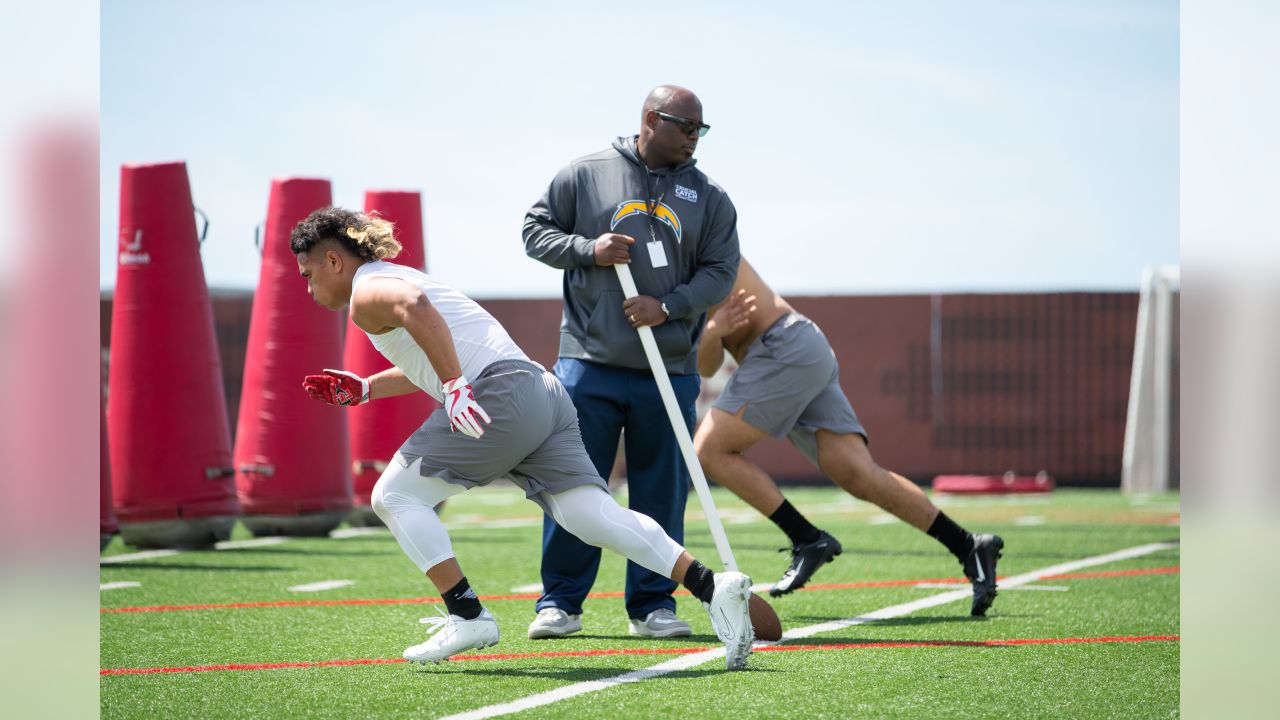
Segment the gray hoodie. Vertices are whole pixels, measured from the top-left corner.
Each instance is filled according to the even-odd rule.
[[[735,281],[739,258],[735,208],[726,193],[695,167],[696,159],[675,167],[651,171],[641,161],[634,136],[616,138],[611,148],[576,160],[558,173],[543,196],[527,213],[522,231],[527,255],[564,272],[564,304],[559,355],[627,368],[649,369],[637,332],[627,321],[622,310],[623,294],[614,268],[595,265],[594,240],[606,231],[633,236],[630,267],[639,292],[661,300],[670,312],[669,320],[653,329],[667,371],[674,374],[696,374],[696,350],[705,322],[705,311],[726,297]],[[648,246],[654,236],[662,245],[668,265],[654,268]],[[652,216],[647,210],[658,197],[657,210]]]

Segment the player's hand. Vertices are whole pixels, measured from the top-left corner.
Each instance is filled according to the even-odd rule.
[[[650,296],[640,295],[626,299],[623,304],[623,310],[630,324],[635,328],[660,325],[668,319],[666,313],[662,310],[660,301]]]
[[[304,389],[313,398],[332,405],[351,406],[369,401],[370,384],[367,379],[343,370],[324,369],[321,375],[307,375],[304,379]]]
[[[630,264],[630,246],[635,243],[635,239],[629,236],[615,233],[605,233],[595,240],[594,249],[595,264],[599,266],[611,266],[617,264]]]
[[[472,388],[465,376],[460,376],[442,383],[446,411],[449,415],[452,429],[463,433],[473,438],[479,438],[485,433],[484,424],[491,424],[491,419],[475,399]]]
[[[706,332],[710,332],[722,337],[727,336],[746,326],[750,321],[750,315],[757,310],[755,295],[747,296],[745,289],[739,289],[736,293],[732,293],[716,311],[707,326]]]

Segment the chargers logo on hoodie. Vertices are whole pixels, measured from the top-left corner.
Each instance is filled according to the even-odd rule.
[[[633,215],[648,216],[649,212],[647,203],[637,200],[633,200],[619,203],[616,210],[611,219],[610,226],[611,231],[615,230],[623,220]],[[674,234],[678,245],[682,240],[682,230],[680,220],[674,211],[664,203],[659,203],[654,214],[657,220],[668,226]]]

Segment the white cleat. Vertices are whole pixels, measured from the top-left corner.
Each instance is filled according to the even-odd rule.
[[[714,575],[715,590],[711,602],[704,604],[709,613],[714,630],[726,649],[726,669],[732,670],[745,668],[755,639],[753,626],[750,619],[749,604],[752,583],[751,578],[740,572],[725,572]]]
[[[479,617],[473,620],[466,620],[455,615],[446,615],[441,612],[439,616],[422,618],[419,622],[433,626],[426,632],[433,636],[424,643],[407,648],[402,655],[409,662],[428,663],[438,663],[466,650],[483,648],[495,645],[499,642],[499,630],[495,619],[487,609],[483,609]]]

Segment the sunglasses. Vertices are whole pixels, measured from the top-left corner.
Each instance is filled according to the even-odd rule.
[[[659,111],[655,111],[661,119],[678,125],[680,130],[687,135],[695,133],[700,137],[705,136],[710,129],[710,125],[682,118]]]

